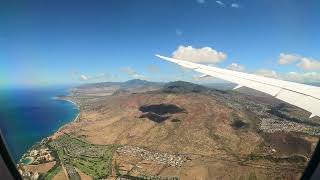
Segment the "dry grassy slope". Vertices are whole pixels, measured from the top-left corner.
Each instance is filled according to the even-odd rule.
[[[303,136],[290,133],[279,134],[273,133],[269,134],[256,132],[259,121],[254,113],[243,110],[236,110],[229,108],[223,98],[218,98],[223,94],[213,94],[182,92],[184,93],[166,93],[160,91],[132,94],[121,94],[110,96],[96,97],[79,95],[70,97],[81,105],[81,117],[79,122],[69,124],[61,131],[73,134],[78,137],[95,144],[125,144],[142,147],[152,151],[173,154],[178,153],[189,154],[192,160],[185,163],[180,167],[168,166],[115,153],[114,160],[121,164],[122,168],[129,170],[138,164],[140,169],[150,174],[155,174],[163,176],[178,176],[182,179],[245,179],[256,176],[260,179],[297,179],[302,171],[299,163],[273,162],[266,159],[260,159],[243,163],[239,162],[252,154],[265,154],[266,141],[275,141],[271,146],[279,151],[279,155],[304,154],[310,154],[309,141],[314,141],[311,137],[308,141],[295,138]],[[157,123],[146,118],[138,118],[143,114],[139,110],[140,106],[145,105],[162,104],[160,103],[173,104],[183,108],[187,112],[176,113],[162,123]],[[236,129],[232,125],[235,120],[241,120],[247,124],[245,128]],[[295,148],[297,141],[306,148]],[[238,95],[245,101],[249,101],[242,96]]]
[[[260,136],[255,131],[254,126],[256,122],[252,119],[244,112],[237,112],[229,108],[220,102],[217,102],[214,97],[198,93],[173,94],[168,93],[151,92],[146,93],[117,96],[110,96],[98,99],[94,102],[83,106],[82,113],[81,122],[75,125],[75,136],[84,137],[87,141],[98,144],[127,144],[145,147],[154,150],[172,153],[187,153],[204,155],[208,156],[229,154],[241,157],[251,153],[261,140]],[[138,118],[141,114],[138,108],[142,105],[160,104],[162,103],[174,104],[186,110],[186,113],[180,113],[174,114],[167,120],[161,123],[157,123],[145,118]],[[242,129],[236,129],[231,126],[234,117],[239,117],[250,125],[246,128]],[[172,122],[171,119],[179,119],[179,122]]]

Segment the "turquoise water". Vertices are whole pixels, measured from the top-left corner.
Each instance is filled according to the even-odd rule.
[[[23,158],[22,162],[24,165],[28,165],[28,164],[32,163],[32,161],[33,159],[29,157],[28,157],[24,159]]]
[[[52,134],[65,124],[72,121],[77,115],[79,111],[73,104],[67,101],[59,100],[52,98],[59,95],[67,95],[67,91],[68,87],[52,87],[50,88],[20,88],[0,90],[0,128],[13,159],[17,162],[26,151],[34,144],[44,138]]]

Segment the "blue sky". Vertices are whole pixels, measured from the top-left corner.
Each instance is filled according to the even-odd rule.
[[[226,55],[217,62],[209,63],[221,67],[229,67],[233,63],[244,68],[234,69],[254,73],[270,74],[276,73],[277,77],[297,81],[320,81],[320,34],[320,1],[282,0],[261,0],[257,1],[243,0],[232,1],[198,0],[109,0],[105,1],[99,0],[75,1],[67,0],[2,0],[0,6],[0,86],[71,84],[104,81],[120,81],[135,78],[143,78],[155,81],[165,81],[181,79],[194,81],[195,73],[190,72],[156,58],[154,54],[169,56],[180,46],[186,47],[191,45],[191,51],[197,54],[202,47],[209,47],[211,52],[220,52]]]

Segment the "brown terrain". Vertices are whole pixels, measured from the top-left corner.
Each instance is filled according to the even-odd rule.
[[[75,121],[60,129],[52,138],[54,140],[65,134],[91,144],[100,145],[118,145],[119,147],[112,156],[112,174],[109,178],[114,179],[121,174],[131,175],[129,177],[140,177],[144,175],[167,178],[177,177],[182,179],[299,179],[313,151],[319,135],[319,119],[314,118],[311,125],[305,122],[306,118],[295,118],[286,114],[284,108],[298,109],[289,105],[278,107],[282,102],[263,96],[255,97],[237,92],[219,91],[184,82],[177,82],[166,85],[161,89],[157,88],[149,88],[145,91],[138,91],[113,89],[112,95],[105,95],[101,89],[91,92],[90,89],[81,90],[73,89],[76,93],[71,96],[61,98],[71,100],[79,106],[81,111],[79,118]],[[76,170],[83,179],[91,179],[88,175],[76,168]],[[308,116],[304,111],[299,116]],[[61,172],[55,176],[62,177]],[[127,176],[122,177],[126,179],[131,179]],[[274,107],[279,109],[270,111]]]
[[[149,92],[88,98],[84,96],[75,96],[70,98],[81,106],[81,117],[78,122],[66,127],[62,131],[94,144],[117,144],[142,148],[152,152],[176,155],[183,155],[184,161],[177,166],[173,166],[142,158],[128,150],[127,153],[117,152],[113,160],[118,162],[124,171],[133,171],[138,176],[140,172],[167,177],[177,176],[183,179],[234,179],[256,177],[267,179],[271,178],[298,179],[303,170],[313,150],[317,138],[293,132],[285,132],[265,133],[258,130],[260,119],[249,111],[243,110],[239,111],[218,98],[219,92],[213,95],[199,92],[176,92],[155,91]],[[171,109],[178,108],[176,112]],[[141,111],[144,106],[144,112]]]
[[[49,171],[55,164],[56,162],[54,161],[52,162],[44,163],[40,165],[29,165],[25,166],[25,169],[32,172],[32,171],[36,171],[40,173],[45,173]]]

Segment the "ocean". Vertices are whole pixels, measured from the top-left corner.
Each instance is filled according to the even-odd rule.
[[[74,120],[79,112],[76,106],[67,101],[54,99],[54,97],[61,95],[67,95],[69,87],[48,87],[44,88],[22,88],[0,89],[0,128],[12,157],[17,163],[23,154],[34,144],[44,138],[52,134],[62,126]]]

